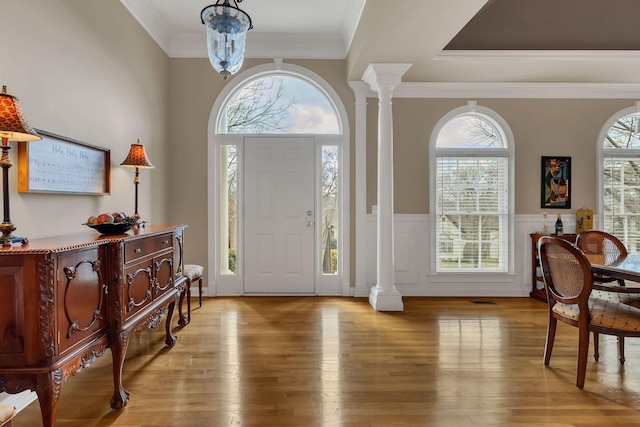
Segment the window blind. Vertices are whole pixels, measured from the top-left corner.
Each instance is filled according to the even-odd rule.
[[[603,181],[603,209],[604,229],[622,240],[629,252],[640,253],[640,160],[632,158],[616,157],[605,157],[603,170],[604,174]]]
[[[508,188],[508,159],[504,157],[495,157],[443,156],[436,159],[436,268],[438,272],[455,271],[485,271],[504,272],[508,271],[508,215],[509,211]]]

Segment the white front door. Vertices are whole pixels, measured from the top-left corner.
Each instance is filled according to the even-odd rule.
[[[314,229],[315,225],[314,184],[315,147],[314,138],[258,137],[244,139],[245,212],[244,217],[244,293],[314,293]]]

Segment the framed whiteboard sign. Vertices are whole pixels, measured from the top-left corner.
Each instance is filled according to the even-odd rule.
[[[24,192],[99,195],[110,194],[110,150],[40,130],[36,130],[43,140],[30,142],[19,142],[18,149],[18,192]]]

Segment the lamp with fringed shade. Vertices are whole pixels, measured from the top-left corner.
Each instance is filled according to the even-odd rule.
[[[41,138],[33,128],[27,122],[21,110],[18,99],[11,95],[7,94],[7,89],[4,85],[0,94],[0,133],[2,154],[0,158],[0,167],[2,168],[3,190],[3,221],[0,227],[2,234],[0,238],[0,242],[2,246],[11,246],[12,243],[27,243],[27,239],[13,236],[11,233],[17,229],[12,223],[10,217],[9,188],[9,169],[12,166],[9,155],[9,141],[15,141],[24,142],[40,140]]]
[[[135,176],[134,180],[135,188],[135,210],[134,217],[137,223],[140,218],[138,211],[138,195],[139,173],[139,168],[154,168],[153,164],[149,160],[146,155],[143,145],[141,145],[139,139],[138,139],[136,144],[131,144],[130,150],[125,160],[121,164],[121,166],[128,167],[135,167]]]

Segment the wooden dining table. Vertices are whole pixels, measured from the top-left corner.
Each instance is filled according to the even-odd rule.
[[[586,255],[590,262],[592,270],[594,273],[626,281],[640,282],[640,254],[632,253],[615,263],[608,265],[604,264],[604,255]]]

